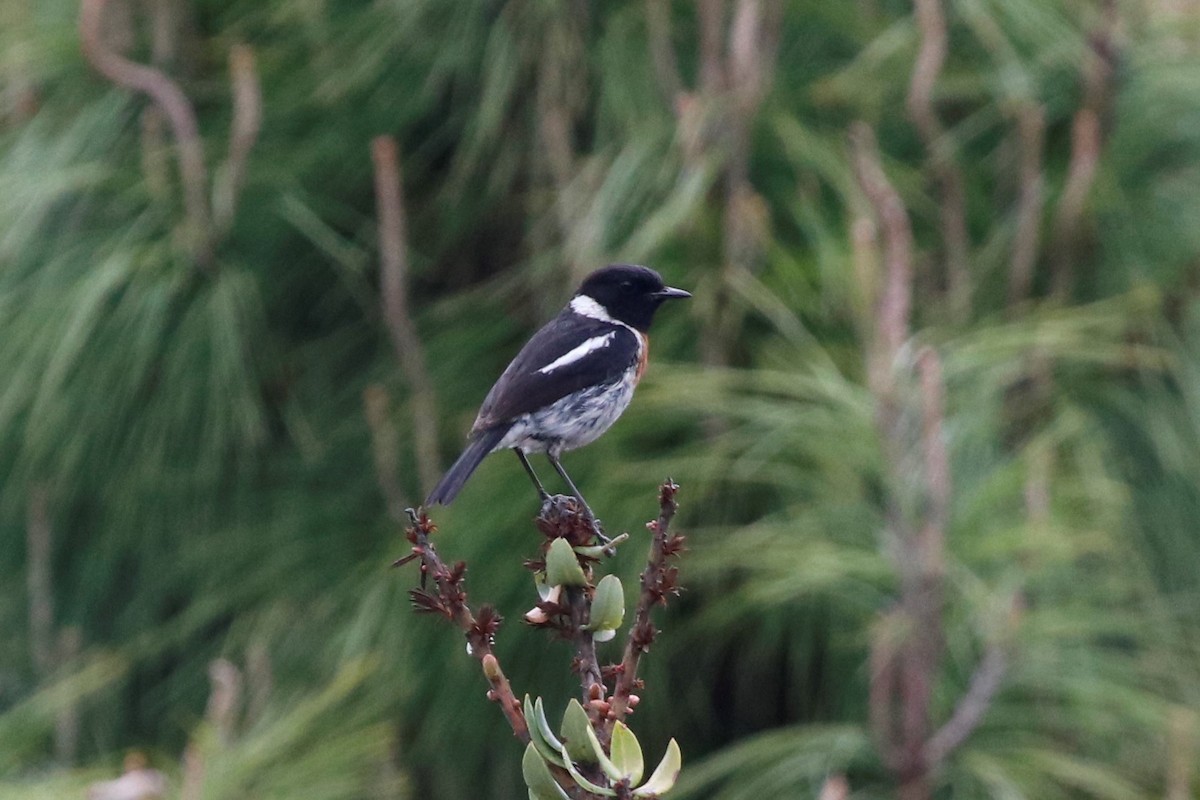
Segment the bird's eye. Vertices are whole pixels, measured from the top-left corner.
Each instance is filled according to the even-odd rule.
[[[629,293],[633,291],[634,287],[633,281],[625,280],[620,282],[619,287],[621,291],[625,293]]]

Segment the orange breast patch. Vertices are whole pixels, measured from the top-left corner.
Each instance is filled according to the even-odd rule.
[[[639,382],[647,367],[649,350],[650,348],[648,335],[644,333],[639,333],[641,340],[641,345],[638,364],[635,379]]]

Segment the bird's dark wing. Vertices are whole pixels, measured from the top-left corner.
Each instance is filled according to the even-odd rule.
[[[639,344],[638,334],[623,326],[579,315],[566,310],[536,333],[516,356],[485,398],[473,427],[475,433],[512,420],[523,414],[538,410],[582,388],[609,383],[618,379],[637,361]]]

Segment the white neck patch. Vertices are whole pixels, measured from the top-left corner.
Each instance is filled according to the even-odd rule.
[[[635,328],[622,321],[612,318],[601,304],[589,296],[580,294],[574,297],[570,302],[569,307],[576,313],[582,316],[604,322],[621,326],[638,335],[639,343],[642,337]]]
[[[603,306],[592,298],[586,295],[577,295],[570,302],[570,306],[573,311],[583,316],[602,321],[612,323],[617,322],[611,318]]]

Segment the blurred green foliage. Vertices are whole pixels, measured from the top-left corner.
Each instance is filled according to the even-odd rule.
[[[969,315],[955,319],[940,284],[939,194],[904,103],[920,37],[907,2],[791,0],[779,5],[777,57],[750,131],[748,173],[764,234],[752,264],[728,260],[728,150],[704,144],[708,122],[677,115],[655,75],[644,4],[475,0],[111,2],[109,35],[136,61],[159,60],[195,103],[211,168],[224,158],[231,119],[226,54],[239,41],[254,48],[262,84],[263,124],[238,210],[209,275],[196,270],[182,241],[173,155],[145,137],[146,99],[111,86],[87,67],[78,47],[75,2],[0,0],[0,379],[0,797],[78,797],[136,747],[184,786],[186,748],[206,761],[205,797],[521,797],[520,752],[456,634],[407,608],[415,574],[386,569],[406,548],[379,487],[362,393],[377,384],[391,396],[401,493],[417,501],[408,377],[399,372],[380,311],[370,138],[388,132],[401,141],[412,269],[411,299],[439,402],[443,457],[452,458],[487,387],[529,333],[558,308],[582,273],[611,260],[647,262],[698,297],[689,312],[672,307],[655,329],[654,364],[629,412],[607,437],[567,461],[609,529],[638,530],[655,512],[654,487],[668,473],[682,484],[680,526],[690,534],[682,597],[645,665],[647,690],[632,724],[651,754],[677,736],[685,757],[678,798],[816,797],[828,774],[846,773],[855,798],[891,797],[894,789],[867,730],[870,643],[896,594],[880,497],[883,468],[863,359],[876,277],[856,267],[852,223],[867,210],[851,171],[845,136],[851,120],[871,123],[917,232],[914,338],[943,355],[954,496],[948,539],[945,666],[935,689],[935,719],[949,717],[988,641],[1009,637],[1009,670],[981,725],[937,776],[938,798],[1191,797],[1200,702],[1200,335],[1195,294],[1200,238],[1200,51],[1195,18],[1174,18],[1151,0],[1119,1],[1113,78],[1101,105],[1104,145],[1068,253],[1054,233],[1071,165],[1072,129],[1105,5],[1087,0],[946,0],[951,50],[935,96],[964,180],[973,292]],[[556,715],[572,694],[568,649],[514,622],[535,599],[521,560],[535,551],[534,498],[514,460],[489,458],[453,508],[438,511],[442,553],[470,563],[469,590],[508,616],[496,649],[517,690],[543,696]],[[1006,295],[1021,186],[1017,111],[1037,105],[1046,117],[1040,172],[1046,195],[1030,299]],[[27,544],[35,493],[47,491],[53,629],[81,635],[78,654],[35,664]],[[227,740],[212,731],[208,666],[217,657],[238,665],[246,685]],[[699,85],[697,9],[671,3],[671,39],[686,86]],[[55,720],[69,713],[79,721],[73,764],[54,757]],[[544,125],[549,111],[567,121],[565,170]],[[152,18],[167,9],[173,47],[153,55]],[[634,586],[639,548],[625,546],[616,569]],[[718,321],[722,360],[703,350]],[[1069,259],[1073,279],[1064,293],[1053,282]]]

